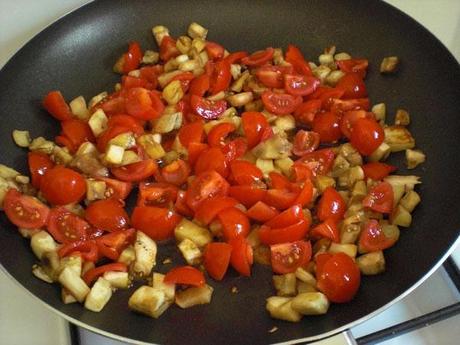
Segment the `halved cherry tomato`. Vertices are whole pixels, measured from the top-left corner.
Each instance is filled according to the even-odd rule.
[[[369,98],[358,98],[354,99],[348,99],[344,100],[338,99],[333,99],[332,102],[330,109],[333,112],[340,114],[340,113],[352,110],[362,110],[369,111],[370,107],[370,103]]]
[[[116,263],[111,263],[99,266],[91,269],[86,272],[82,277],[85,282],[88,286],[92,286],[91,285],[95,280],[106,272],[112,272],[110,271],[121,272],[127,272],[128,269],[126,264],[118,262]]]
[[[253,205],[246,213],[248,217],[259,222],[266,222],[272,219],[279,214],[279,211],[261,201],[259,201]]]
[[[217,62],[214,66],[213,72],[210,77],[210,88],[209,90],[212,95],[216,94],[227,89],[231,83],[232,77],[230,70],[230,65],[227,60],[222,60]]]
[[[254,164],[250,162],[243,160],[235,160],[230,163],[230,167],[233,177],[237,184],[242,185],[258,185],[262,182],[263,174],[261,170]]]
[[[248,218],[244,212],[239,209],[235,207],[230,207],[223,210],[218,213],[217,218],[222,226],[222,229],[224,237],[227,241],[231,240],[237,236],[241,236],[245,237],[249,234],[250,228],[250,223]]]
[[[272,245],[270,246],[272,270],[276,273],[280,274],[284,274],[294,272],[297,268],[305,266],[309,262],[311,258],[312,253],[312,249],[311,245],[309,241],[296,241],[294,242],[284,243]]]
[[[310,67],[308,63],[305,59],[299,48],[291,44],[289,44],[286,51],[285,57],[286,61],[292,64],[296,72],[303,75],[311,76],[312,72]]]
[[[243,129],[248,143],[248,148],[250,149],[257,145],[262,139],[262,135],[265,130],[270,127],[270,126],[266,118],[262,113],[258,112],[243,112],[241,116]]]
[[[241,157],[247,152],[248,146],[246,139],[241,137],[239,137],[231,141],[224,146],[222,148],[222,152],[223,152],[225,156],[227,161],[230,162],[236,159]]]
[[[363,206],[371,209],[377,212],[384,213],[391,213],[393,209],[393,202],[394,198],[393,194],[394,194],[392,186],[387,182],[383,181],[373,187],[369,190],[368,195],[364,198],[363,202]]]
[[[4,197],[3,206],[5,213],[10,221],[15,225],[22,228],[26,228],[30,229],[43,227],[47,222],[50,210],[47,206],[34,197],[22,194],[13,188],[8,190]]]
[[[206,247],[203,256],[203,263],[206,270],[210,276],[214,279],[219,281],[222,280],[228,268],[230,262],[232,247],[230,244],[222,242],[210,242]]]
[[[320,221],[324,221],[329,218],[339,222],[343,217],[346,210],[346,204],[344,200],[340,194],[332,187],[327,187],[324,191],[318,204],[317,209],[317,215]]]
[[[291,152],[298,156],[302,156],[306,154],[314,151],[318,148],[320,140],[320,134],[312,131],[298,130],[294,138],[294,144]]]
[[[387,237],[385,233],[377,220],[373,219],[369,219],[364,225],[361,231],[359,239],[359,244],[360,250],[364,250],[366,252],[372,252],[382,250],[389,248],[395,244],[398,238],[394,238]]]
[[[210,79],[208,75],[204,74],[202,74],[191,81],[190,85],[189,92],[192,95],[196,95],[202,97],[203,97],[210,87]]]
[[[225,140],[228,135],[232,132],[236,130],[235,124],[227,122],[223,122],[223,123],[218,124],[211,129],[208,134],[207,140],[209,145],[212,147],[221,147],[225,145]]]
[[[259,201],[261,201],[266,197],[267,190],[258,186],[241,185],[239,186],[229,186],[229,195],[237,200],[246,207],[248,208],[250,207]]]
[[[58,251],[58,255],[61,257],[72,255],[74,253],[79,253],[84,261],[96,262],[98,259],[98,249],[95,240],[79,240],[67,243],[61,246]]]
[[[344,90],[343,99],[349,99],[362,98],[367,96],[367,90],[364,82],[360,76],[356,73],[347,73],[340,79],[336,85],[336,88]]]
[[[141,120],[138,119],[129,115],[123,114],[117,114],[109,117],[108,122],[108,127],[120,126],[129,128],[133,133],[137,134],[141,134],[145,131],[144,130],[143,126],[145,121]]]
[[[316,114],[316,115],[313,121],[313,131],[319,134],[321,143],[330,143],[335,142],[341,138],[342,134],[340,127],[340,119],[335,113],[331,112],[324,112]]]
[[[289,74],[284,75],[284,87],[287,93],[296,96],[306,96],[314,92],[320,84],[320,80],[312,76]]]
[[[163,111],[165,107],[157,93],[148,90],[140,87],[136,87],[127,90],[125,99],[126,103],[126,110],[128,114],[136,118],[143,120],[151,120],[157,118]]]
[[[103,256],[115,261],[118,259],[122,251],[131,243],[132,243],[135,237],[136,230],[132,228],[125,230],[120,230],[106,234],[96,238],[96,243],[100,256]]]
[[[328,218],[321,223],[312,228],[310,232],[310,236],[317,239],[322,238],[326,238],[331,240],[334,242],[338,243],[340,240],[340,236],[336,221],[332,218]]]
[[[296,109],[293,114],[296,119],[299,123],[307,125],[311,125],[317,113],[321,110],[322,102],[320,99],[311,99],[299,105]]]
[[[255,74],[260,82],[266,86],[270,88],[283,88],[284,84],[284,75],[292,73],[293,69],[291,66],[283,66],[265,65],[258,68],[255,72]]]
[[[157,171],[158,167],[157,163],[151,159],[147,159],[142,161],[119,167],[115,167],[111,169],[112,174],[118,179],[123,181],[132,182],[138,182],[146,179],[151,176]]]
[[[209,147],[208,145],[203,143],[191,142],[188,146],[188,160],[189,164],[193,167],[198,159],[204,151],[205,151],[210,148]]]
[[[308,179],[304,180],[302,188],[298,196],[294,202],[294,204],[300,204],[302,207],[307,205],[312,201],[313,197],[314,187],[312,182],[311,179]]]
[[[145,88],[150,90],[154,88],[153,84],[149,83],[146,79],[134,77],[129,75],[126,75],[122,76],[121,81],[122,89],[124,90],[132,88],[137,87]]]
[[[192,210],[196,210],[201,202],[209,198],[219,196],[226,196],[229,191],[229,184],[221,175],[214,171],[207,171],[197,175],[191,183],[187,192],[187,196],[186,200],[187,204]]]
[[[67,243],[79,240],[86,240],[91,230],[91,226],[82,218],[73,213],[64,207],[63,206],[52,208],[49,214],[49,218],[47,224],[47,230],[58,243]]]
[[[177,198],[175,203],[174,205],[174,209],[180,214],[184,216],[193,217],[193,212],[189,207],[186,202],[186,198],[187,192],[183,190],[179,190],[177,194]]]
[[[228,164],[225,158],[226,158],[221,149],[217,147],[211,147],[211,148],[204,150],[200,155],[197,160],[195,164],[195,174],[199,174],[203,172],[213,170],[215,171],[224,177],[228,176],[229,169],[228,168]]]
[[[48,202],[55,205],[64,205],[72,203],[76,203],[83,199],[83,198],[86,193],[86,182],[82,175],[71,169],[58,165],[46,171],[45,175],[41,179],[40,189],[43,195]]]
[[[184,147],[188,148],[191,143],[201,143],[204,138],[204,123],[201,119],[196,121],[186,124],[179,129],[178,137],[181,143]]]
[[[241,59],[241,63],[245,65],[253,67],[254,66],[260,66],[266,63],[273,58],[274,50],[272,47],[269,47],[264,50],[257,51],[250,55]]]
[[[310,164],[308,163],[304,163],[299,160],[293,163],[291,170],[291,177],[295,183],[304,182],[307,180],[311,180],[314,177],[311,168],[306,164]]]
[[[188,163],[183,160],[179,159],[165,166],[161,170],[161,174],[165,182],[173,184],[179,186],[186,182],[190,174],[191,169]]]
[[[276,209],[281,210],[287,209],[289,207],[294,203],[299,194],[300,193],[291,190],[281,189],[269,189],[266,194],[263,200],[265,203],[276,208]]]
[[[277,228],[273,228],[263,225],[260,229],[258,233],[260,241],[264,244],[269,245],[277,244],[281,243],[292,242],[303,239],[306,235],[308,231],[310,225],[308,219],[299,219],[294,223],[290,225],[283,227]]]
[[[120,93],[115,93],[111,95],[110,95],[95,106],[94,109],[101,108],[106,114],[107,115],[112,115],[126,113],[126,102],[124,97],[120,96]]]
[[[73,116],[69,107],[60,91],[50,91],[44,98],[42,103],[45,109],[55,118],[60,121],[72,119]]]
[[[365,110],[353,110],[349,111],[346,111],[343,115],[340,121],[340,129],[344,136],[345,135],[349,140],[351,137],[351,133],[354,125],[358,119],[362,118],[366,118],[375,119],[373,113],[364,111]]]
[[[138,42],[132,42],[129,44],[128,51],[123,56],[123,61],[122,72],[125,74],[129,73],[129,72],[138,68],[142,59],[143,55],[143,53],[140,46]]]
[[[70,153],[74,153],[82,143],[87,141],[92,142],[96,141],[90,127],[86,122],[76,119],[71,119],[69,120],[65,120],[61,122],[62,131],[61,135],[68,138],[72,144],[72,146],[67,148],[72,152]]]
[[[180,55],[180,51],[176,48],[176,40],[174,40],[171,36],[167,35],[165,36],[164,36],[160,44],[160,50],[159,55],[161,60],[165,62],[172,58],[177,56]]]
[[[288,178],[282,174],[274,171],[273,171],[269,173],[269,184],[270,188],[275,189],[291,189],[292,185]]]
[[[31,181],[32,185],[36,188],[40,188],[41,179],[48,169],[54,168],[54,162],[50,159],[48,155],[42,153],[36,152],[28,152],[28,163],[29,169],[31,176]]]
[[[384,133],[383,129],[375,119],[365,118],[359,118],[353,126],[350,139],[351,144],[363,155],[369,155],[373,153],[380,145],[384,139]]]
[[[322,109],[327,111],[331,110],[332,105],[336,99],[338,99],[342,98],[345,91],[345,90],[339,88],[335,88],[319,86],[315,92],[307,97],[309,99],[320,99],[322,104]]]
[[[215,60],[221,59],[224,55],[224,47],[217,43],[209,41],[207,41],[205,47],[205,49],[210,59]]]
[[[283,115],[290,114],[295,111],[298,106],[302,103],[302,98],[299,96],[294,96],[289,94],[279,93],[275,93],[271,91],[266,91],[261,94],[262,101],[266,109],[270,112],[277,115]]]
[[[195,219],[204,225],[210,224],[219,213],[223,210],[234,206],[238,204],[238,201],[233,198],[224,196],[218,196],[216,197],[210,198],[203,201],[196,210],[195,215]]]
[[[288,209],[279,214],[266,223],[265,225],[272,228],[279,228],[288,226],[293,224],[300,220],[306,219],[303,214],[301,205],[293,205]]]
[[[127,198],[131,191],[134,185],[130,182],[118,181],[120,180],[110,178],[102,177],[97,177],[97,179],[102,181],[105,182],[106,186],[106,195],[109,197],[114,197],[112,198],[123,200]]]
[[[361,78],[365,78],[366,72],[368,65],[368,60],[366,59],[345,59],[347,60],[342,60],[336,61],[336,65],[338,66],[340,70],[346,73],[357,73]]]
[[[127,228],[129,224],[129,217],[120,201],[113,199],[105,199],[92,202],[86,209],[85,216],[86,220],[93,226],[100,229],[111,232]]]
[[[371,163],[364,164],[362,167],[365,177],[368,178],[378,181],[379,180],[381,180],[387,176],[392,172],[393,172],[398,168],[395,166],[391,165],[380,162],[369,162]]]
[[[225,61],[226,59],[230,64],[234,64],[236,63],[247,56],[248,56],[248,53],[245,51],[238,51],[236,52],[230,53],[229,55],[225,57]]]
[[[207,120],[216,119],[227,109],[227,105],[226,101],[222,100],[216,101],[212,101],[196,95],[192,95],[190,100],[192,109],[194,112],[196,114]]]
[[[337,303],[344,303],[350,301],[356,293],[360,284],[360,270],[353,260],[346,254],[340,252],[326,258],[322,264],[317,266],[317,288],[327,296],[330,301]],[[318,254],[317,261],[320,256],[331,254]]]
[[[310,169],[314,176],[319,175],[324,175],[328,173],[332,167],[333,162],[335,158],[335,154],[332,149],[328,148],[324,148],[326,149],[321,149],[307,154],[300,158],[299,161],[307,165]]]
[[[134,208],[131,218],[131,223],[134,228],[143,232],[153,239],[156,240],[163,240],[172,237],[174,234],[174,229],[180,221],[182,217],[173,211],[166,208],[153,207],[149,206],[138,206]]]
[[[180,266],[172,269],[165,275],[164,280],[165,283],[174,284],[181,284],[199,287],[203,286],[206,282],[204,275],[201,271],[191,266]]]
[[[251,272],[251,266],[253,263],[253,254],[252,247],[248,243],[246,239],[242,236],[238,236],[230,240],[229,244],[231,245],[232,249],[231,253],[230,262],[233,268],[239,273],[244,276],[250,276]]]

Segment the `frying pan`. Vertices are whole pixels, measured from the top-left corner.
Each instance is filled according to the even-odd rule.
[[[2,113],[0,162],[27,173],[25,152],[14,145],[10,139],[12,129],[29,129],[32,135],[53,138],[59,131],[58,127],[40,107],[40,101],[47,90],[60,89],[68,99],[81,94],[88,98],[104,90],[111,90],[117,78],[111,71],[112,64],[126,48],[127,42],[136,38],[145,47],[155,47],[149,28],[157,24],[167,25],[175,37],[185,32],[190,21],[197,21],[209,29],[209,39],[222,43],[229,51],[242,50],[254,51],[269,46],[286,47],[289,42],[300,46],[308,59],[314,60],[323,48],[333,44],[355,56],[367,57],[371,65],[367,80],[371,103],[386,102],[389,115],[399,108],[410,110],[412,121],[410,127],[419,147],[428,155],[427,163],[410,173],[400,168],[400,174],[413,173],[422,177],[423,184],[419,188],[423,201],[415,211],[412,226],[403,232],[396,246],[386,251],[387,272],[375,277],[364,277],[356,298],[349,304],[334,304],[325,316],[307,317],[295,324],[271,319],[264,310],[265,298],[273,294],[270,268],[255,265],[252,278],[244,278],[230,272],[222,283],[209,282],[215,287],[212,304],[184,310],[170,308],[158,321],[130,312],[127,306],[127,300],[132,291],[118,291],[101,313],[93,313],[77,305],[62,305],[58,286],[49,285],[31,276],[31,267],[36,261],[29,247],[28,240],[22,239],[4,215],[0,214],[0,262],[3,269],[29,291],[70,321],[100,333],[128,341],[169,344],[258,344],[315,340],[339,332],[379,312],[401,298],[428,277],[450,253],[459,235],[460,213],[456,209],[460,188],[457,177],[457,169],[460,165],[460,122],[458,118],[460,106],[460,69],[458,63],[434,36],[406,15],[381,2],[364,0],[278,1],[140,1],[102,0],[88,4],[56,22],[34,38],[15,55],[0,72],[0,108]],[[377,71],[382,57],[398,55],[403,63],[397,75],[381,76]],[[161,246],[158,262],[175,255],[174,245]],[[391,162],[403,167],[403,154],[396,154]],[[238,295],[229,292],[234,285],[239,289]],[[160,264],[157,269],[164,272],[169,268]],[[275,333],[267,332],[274,326],[279,327]]]

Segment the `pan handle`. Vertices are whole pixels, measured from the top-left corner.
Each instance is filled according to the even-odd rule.
[[[357,345],[357,343],[355,339],[350,330],[347,330],[330,337],[316,342],[310,343],[308,344],[313,345]]]

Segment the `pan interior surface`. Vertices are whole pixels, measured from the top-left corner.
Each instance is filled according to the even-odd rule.
[[[428,162],[413,171],[405,171],[403,154],[395,154],[400,174],[413,174],[421,176],[423,183],[418,189],[423,200],[414,213],[413,225],[402,232],[400,242],[386,252],[387,272],[375,277],[364,277],[358,294],[350,304],[333,304],[326,315],[306,318],[295,324],[271,319],[265,311],[265,299],[273,294],[270,269],[256,264],[250,280],[230,272],[222,283],[209,282],[215,288],[212,304],[184,310],[172,307],[157,321],[128,311],[127,301],[133,290],[117,291],[102,313],[93,313],[78,305],[62,305],[59,287],[49,285],[31,276],[31,267],[36,261],[26,240],[21,238],[2,212],[0,216],[1,265],[20,283],[39,298],[61,313],[94,329],[133,340],[163,344],[264,344],[319,337],[362,318],[394,300],[417,282],[440,261],[459,236],[460,214],[455,208],[460,192],[456,169],[460,164],[460,122],[458,118],[460,106],[460,67],[441,43],[412,19],[382,2],[361,0],[291,1],[148,1],[101,0],[90,3],[53,24],[27,44],[0,72],[0,108],[2,113],[0,162],[27,173],[26,152],[15,146],[11,138],[12,129],[29,129],[33,137],[42,136],[52,139],[59,131],[57,120],[53,122],[40,105],[40,100],[50,90],[61,90],[68,100],[82,94],[87,99],[104,90],[111,91],[118,78],[112,71],[113,64],[126,48],[129,41],[138,40],[144,48],[157,49],[150,28],[159,24],[167,26],[174,37],[184,34],[190,22],[195,21],[209,29],[208,38],[225,46],[229,51],[246,50],[252,52],[269,46],[285,48],[290,42],[300,47],[307,59],[315,61],[325,47],[336,45],[338,50],[369,59],[370,67],[367,82],[371,103],[386,102],[390,121],[397,108],[407,109],[411,114],[412,122],[410,128],[416,139],[418,147],[426,153]],[[378,67],[383,57],[397,55],[403,63],[396,75],[381,76]],[[159,248],[158,271],[165,273],[171,266],[160,264],[165,257],[179,257],[172,243]],[[230,291],[235,285],[239,289],[237,295]],[[275,333],[268,333],[275,326],[279,327]]]

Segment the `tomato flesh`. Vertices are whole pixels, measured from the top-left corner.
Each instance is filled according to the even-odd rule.
[[[271,244],[270,249],[272,270],[278,274],[285,274],[293,272],[298,268],[306,265],[310,261],[312,253],[312,249],[311,245],[309,241],[297,241],[285,243],[272,245]]]
[[[58,243],[67,243],[79,240],[85,240],[91,231],[91,226],[82,218],[69,211],[64,207],[60,206],[51,209],[47,225],[47,230]]]
[[[22,194],[15,189],[9,189],[5,196],[3,203],[3,206],[5,213],[10,221],[18,227],[30,229],[39,228],[43,227],[47,222],[49,214],[49,208],[37,199],[33,197]]]

